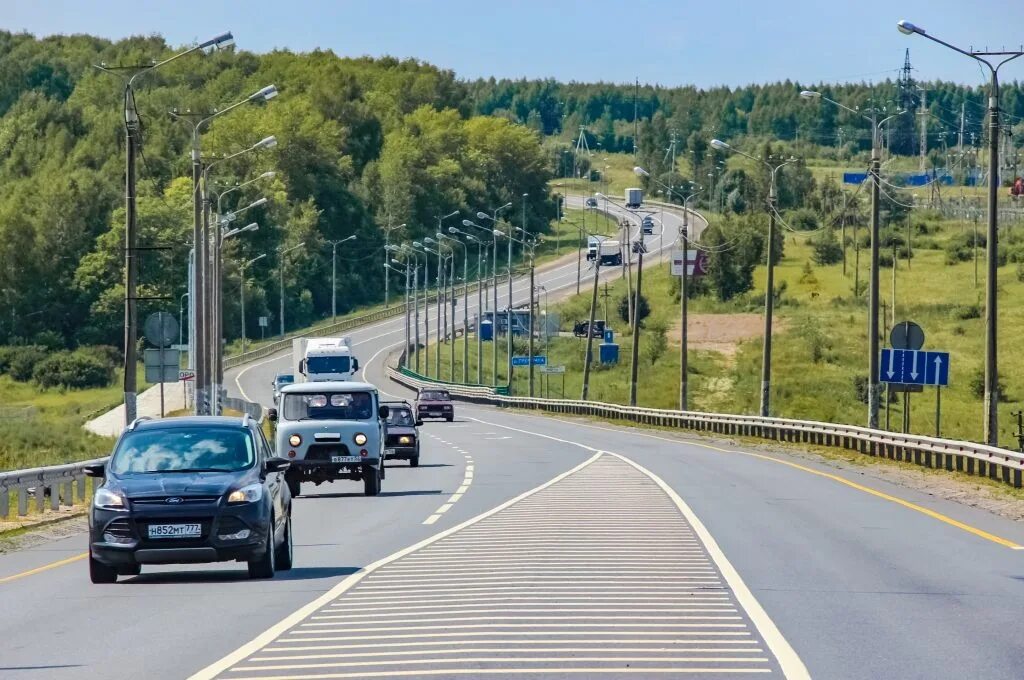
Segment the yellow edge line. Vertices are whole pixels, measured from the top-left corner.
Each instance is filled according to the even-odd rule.
[[[43,572],[62,566],[79,561],[88,557],[88,553],[82,553],[77,555],[47,564],[39,567],[6,577],[0,578],[0,584],[6,583]]]
[[[557,417],[547,416],[545,417],[565,423],[597,430],[637,435],[684,446],[695,446],[723,453],[737,454],[756,458],[787,466],[837,482],[863,492],[905,507],[984,539],[1014,550],[1024,550],[1024,546],[916,504],[846,479],[840,476],[818,470],[802,465],[767,455],[719,447],[694,441],[673,439],[640,432],[634,432],[618,428],[609,428],[591,425]],[[530,414],[519,414],[531,417],[543,417]]]

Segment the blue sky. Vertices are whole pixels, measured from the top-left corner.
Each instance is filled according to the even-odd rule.
[[[173,44],[189,43],[231,29],[240,48],[260,52],[282,47],[301,52],[323,47],[343,55],[415,57],[455,71],[460,77],[552,77],[562,80],[630,82],[634,79],[666,85],[735,85],[788,79],[801,82],[878,80],[894,75],[908,46],[919,78],[980,84],[986,81],[974,62],[917,36],[908,39],[897,32],[894,24],[903,17],[962,47],[1017,47],[1024,38],[1024,3],[987,0],[845,0],[744,0],[695,2],[691,0],[593,0],[586,2],[556,0],[429,0],[252,0],[228,2],[217,0],[5,0],[0,27],[42,35],[83,32],[111,38],[160,32]],[[1003,80],[1024,79],[1024,58],[1004,70]]]

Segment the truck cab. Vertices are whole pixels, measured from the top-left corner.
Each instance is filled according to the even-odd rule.
[[[297,382],[345,381],[353,379],[359,367],[359,363],[352,350],[350,338],[295,338],[293,342],[293,352],[294,374]]]
[[[389,413],[388,407],[381,404],[377,388],[369,383],[345,381],[321,381],[287,385],[281,389],[279,408],[270,410],[269,418],[277,422],[276,447],[278,455],[291,463],[284,477],[294,498],[300,494],[302,482],[312,482],[318,486],[322,483],[345,479],[364,482],[364,495],[374,496],[379,493],[384,475],[384,461],[391,452],[385,450],[385,422]]]

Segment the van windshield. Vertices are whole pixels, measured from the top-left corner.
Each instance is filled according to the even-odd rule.
[[[350,357],[346,356],[323,356],[319,357],[309,357],[306,361],[306,372],[315,374],[342,373],[348,373],[350,370]]]
[[[282,415],[285,420],[323,419],[328,420],[369,420],[373,415],[373,400],[370,392],[355,392],[333,393],[311,393],[310,394],[296,393],[285,394]]]

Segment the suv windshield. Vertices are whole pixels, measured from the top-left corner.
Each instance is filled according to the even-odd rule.
[[[425,391],[420,393],[420,400],[437,401],[446,401],[450,400],[449,394],[445,391]]]
[[[313,393],[309,394],[297,393],[285,394],[282,413],[285,420],[319,419],[344,420],[367,420],[373,417],[373,400],[370,392],[345,392],[343,393]]]
[[[228,472],[241,470],[252,466],[255,461],[253,442],[247,431],[242,429],[214,428],[196,426],[136,431],[126,434],[121,441],[110,461],[109,468],[115,474],[129,474],[171,472],[206,471]]]
[[[310,357],[306,359],[306,372],[318,374],[335,373],[349,373],[350,359],[348,356],[323,356],[321,357]]]
[[[387,424],[393,426],[401,426],[410,427],[414,426],[414,419],[410,409],[403,407],[391,407],[389,412]]]

